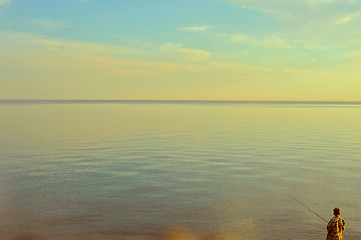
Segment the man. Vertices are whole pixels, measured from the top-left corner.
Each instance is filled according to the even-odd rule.
[[[329,222],[328,221],[327,230],[328,232],[326,240],[342,240],[343,238],[343,232],[345,229],[345,222],[343,218],[339,216],[341,212],[341,209],[339,208],[334,208],[333,210],[334,214],[334,218],[333,216]]]

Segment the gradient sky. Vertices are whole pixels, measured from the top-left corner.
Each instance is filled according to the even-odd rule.
[[[355,0],[0,0],[0,99],[182,99],[205,100],[308,100],[361,101],[361,1]]]

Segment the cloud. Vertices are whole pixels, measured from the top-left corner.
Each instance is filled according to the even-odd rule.
[[[183,58],[187,61],[192,61],[197,62],[202,61],[208,58],[212,55],[210,52],[202,50],[185,48],[180,44],[175,44],[169,43],[159,47],[160,51],[166,53],[168,56],[179,57],[179,56]]]
[[[12,59],[21,64],[30,65],[39,67],[44,66],[44,71],[51,69],[67,69],[72,71],[76,69],[102,72],[105,74],[110,74],[117,75],[122,74],[145,75],[143,74],[153,75],[165,73],[172,71],[192,71],[196,70],[191,64],[162,62],[158,60],[165,53],[163,51],[177,53],[188,59],[197,60],[203,59],[209,55],[207,52],[200,50],[183,48],[181,45],[171,44],[166,45],[156,51],[151,53],[140,50],[117,46],[95,43],[57,40],[30,33],[20,33],[0,30],[0,44],[4,46],[4,50],[0,52],[0,59],[5,59],[10,63]],[[143,60],[153,54],[153,60]]]
[[[7,4],[8,4],[13,1],[11,0],[0,0],[0,6]]]
[[[55,22],[47,20],[34,20],[34,24],[47,31],[54,31],[67,28],[67,24],[65,23],[59,22]]]
[[[212,26],[192,26],[190,27],[183,27],[178,30],[184,31],[197,32],[202,32],[207,31],[207,30],[212,28]]]
[[[260,45],[265,47],[268,48],[284,48],[282,49],[288,48],[292,48],[295,46],[291,44],[290,41],[287,40],[275,34],[272,34],[271,36],[267,38],[260,42]]]
[[[266,29],[262,30],[266,34],[271,35],[275,32],[282,33],[285,37],[281,37],[288,39],[301,38],[294,41],[292,45],[302,45],[301,42],[309,41],[315,44],[332,45],[337,44],[348,45],[350,44],[357,45],[357,39],[361,39],[361,33],[354,30],[359,27],[361,20],[361,1],[351,0],[223,0],[237,5],[241,8],[247,8],[259,12],[262,21],[269,22]],[[268,41],[273,41],[274,45],[264,42],[264,46],[277,46],[275,37],[271,37]],[[272,29],[272,26],[277,26],[277,29]]]
[[[148,98],[171,98],[178,97],[169,89],[175,89],[179,90],[178,99],[184,97],[185,87],[181,83],[191,76],[201,74],[202,68],[192,63],[181,61],[161,61],[165,54],[157,46],[150,53],[134,49],[97,43],[56,40],[30,33],[19,33],[0,30],[0,44],[3,48],[0,52],[0,95],[5,98],[87,98],[115,98],[137,99]],[[209,55],[203,51],[185,48],[180,45],[167,45],[169,51],[177,50],[174,54],[178,54],[184,58],[201,59]]]
[[[347,23],[351,21],[351,16],[347,16],[340,18],[335,21],[335,24],[343,24]]]
[[[361,2],[352,0],[274,0],[225,0],[237,4],[243,7],[253,9],[266,14],[289,24],[291,24],[299,29],[310,31],[314,31],[325,30],[334,27],[332,23],[339,24],[348,23],[356,17],[360,15],[360,11],[354,12],[361,9]]]
[[[302,10],[307,9],[311,11],[315,10],[317,11],[327,7],[332,6],[346,5],[348,6],[353,5],[357,2],[353,1],[341,0],[291,0],[293,1],[287,0],[227,0],[230,2],[240,4],[244,7],[260,10],[271,9],[276,11],[274,12],[280,12],[290,10],[296,11],[300,6]],[[279,7],[283,7],[282,9]]]
[[[32,50],[36,52],[57,55],[71,55],[94,56],[106,56],[115,57],[122,56],[133,57],[146,55],[145,51],[141,50],[118,46],[90,42],[72,41],[60,40],[49,38],[36,34],[32,33],[16,32],[0,30],[0,42],[4,49],[2,49],[2,53],[10,53],[20,51],[26,52]]]
[[[30,33],[20,33],[0,30],[0,42],[4,49],[0,53],[0,59],[5,59],[10,65],[11,59],[16,59],[15,62],[19,62],[19,65],[23,64],[27,66],[31,65],[44,66],[44,70],[49,69],[56,68],[60,69],[65,68],[72,71],[77,68],[84,70],[87,69],[98,69],[98,73],[103,70],[105,74],[110,73],[134,73],[138,70],[140,74],[152,71],[143,69],[152,69],[152,66],[143,61],[136,61],[147,55],[145,51],[117,46],[108,45],[97,43],[70,41],[63,41],[54,39],[46,38],[42,36]]]
[[[134,49],[97,43],[66,41],[48,38],[38,35],[26,33],[17,33],[0,30],[0,43],[3,48],[0,52],[0,81],[1,85],[0,94],[4,98],[81,98],[136,99],[270,99],[327,99],[336,96],[341,100],[343,96],[339,90],[348,91],[348,98],[359,99],[359,66],[354,66],[355,71],[345,71],[337,74],[333,68],[327,73],[301,67],[297,65],[298,69],[266,66],[258,61],[253,64],[242,63],[231,60],[220,59],[205,50],[187,48],[180,44],[169,43],[145,52]],[[262,39],[271,41],[276,46],[284,40],[283,36],[279,34]],[[335,85],[327,89],[320,96],[319,89],[327,87],[331,80]],[[250,52],[250,58],[255,56],[256,52]],[[247,56],[249,52],[242,50],[243,54]],[[278,61],[273,57],[271,61]],[[164,56],[170,57],[164,60]],[[170,59],[175,61],[164,61]]]
[[[338,18],[339,19],[336,19],[334,23],[337,24],[345,24],[350,22],[356,18],[357,17],[361,15],[361,12],[357,12],[357,13],[352,14]]]
[[[254,37],[251,36],[247,34],[241,33],[237,34],[234,34],[230,35],[230,39],[234,42],[249,42],[255,40]]]
[[[103,44],[83,42],[69,41],[62,41],[50,39],[41,39],[41,44],[44,48],[50,51],[57,52],[75,52],[83,54],[99,55],[104,56],[124,55],[137,54],[144,54],[144,51],[116,46],[105,45]]]
[[[247,44],[253,46],[268,48],[273,49],[281,49],[292,48],[296,46],[296,41],[289,40],[284,37],[281,35],[276,33],[265,36],[254,36],[247,34],[243,33],[239,33],[237,34],[221,34],[217,35],[222,37],[226,36],[230,41],[237,43],[242,43]]]

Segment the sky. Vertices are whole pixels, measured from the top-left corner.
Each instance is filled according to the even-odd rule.
[[[132,99],[149,100],[244,100],[311,101],[361,101],[361,1],[357,0],[0,0],[0,99]]]

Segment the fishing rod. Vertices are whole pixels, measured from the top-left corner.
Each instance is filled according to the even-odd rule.
[[[328,223],[328,221],[314,211],[303,203],[298,200],[290,195],[288,195],[289,197],[293,199],[300,204],[306,208],[320,218],[327,223]],[[352,227],[350,227],[352,228],[348,227],[349,230],[354,231],[355,231]]]
[[[310,211],[320,218],[327,223],[329,222],[310,208],[295,198],[289,195],[289,197],[293,199],[303,206]]]

